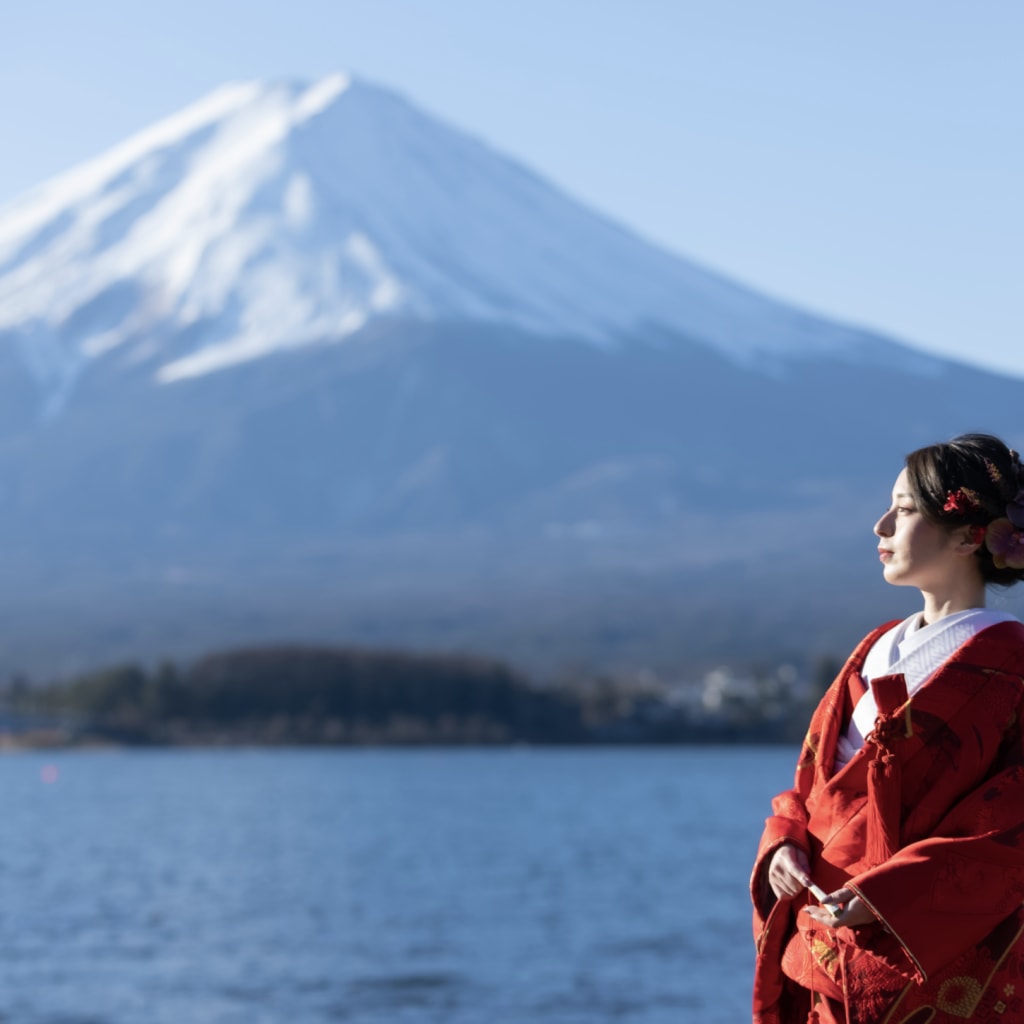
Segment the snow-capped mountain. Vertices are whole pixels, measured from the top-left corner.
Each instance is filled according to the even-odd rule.
[[[906,450],[966,429],[993,429],[1021,448],[1020,382],[955,364],[785,306],[646,243],[495,152],[379,88],[334,75],[314,84],[233,84],[0,210],[0,569],[0,667],[81,663],[129,653],[168,654],[269,636],[475,646],[546,658],[657,650],[664,656],[791,643],[811,587],[819,639],[839,629],[838,650],[877,619],[891,594],[853,602],[872,578],[870,526]]]
[[[336,74],[310,85],[253,82],[227,86],[90,162],[40,187],[0,213],[0,335],[14,338],[54,409],[90,364],[105,358],[144,368],[161,384],[194,377],[297,346],[345,340],[375,318],[474,321],[610,346],[655,324],[743,360],[819,354],[859,361],[883,358],[928,370],[929,359],[772,301],[650,245],[572,200],[525,169],[378,88]]]

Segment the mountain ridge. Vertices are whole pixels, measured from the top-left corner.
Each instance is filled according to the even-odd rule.
[[[0,464],[0,671],[50,665],[78,668],[124,656],[178,656],[264,637],[474,649],[539,664],[567,660],[681,665],[689,660],[793,648],[841,635],[840,650],[902,600],[878,581],[870,532],[904,452],[964,430],[987,429],[1024,448],[1018,415],[1020,382],[909,349],[883,337],[794,310],[647,244],[500,155],[377,88],[331,77],[314,86],[233,86],[124,145],[118,163],[93,166],[80,203],[62,206],[44,186],[19,206],[20,228],[0,209]],[[191,142],[151,148],[183,131]]]
[[[0,210],[0,338],[15,339],[54,412],[67,400],[79,375],[105,356],[151,366],[156,382],[169,383],[298,346],[343,340],[376,316],[479,321],[612,346],[650,325],[681,331],[741,361],[779,366],[779,359],[825,355],[935,373],[936,359],[870,333],[788,307],[645,242],[628,229],[580,205],[515,161],[421,113],[396,94],[335,74],[313,84],[245,82],[227,86]]]

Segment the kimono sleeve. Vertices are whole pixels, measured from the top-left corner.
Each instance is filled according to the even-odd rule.
[[[767,867],[776,849],[788,840],[809,855],[807,801],[816,783],[824,778],[822,771],[825,762],[831,765],[838,732],[845,713],[852,709],[851,689],[864,690],[859,672],[867,652],[878,638],[895,623],[889,622],[875,630],[862,640],[822,698],[812,715],[795,770],[794,787],[777,795],[772,802],[772,815],[766,820],[759,846],[750,885],[756,916],[765,917],[776,899],[767,882]]]
[[[750,883],[752,900],[759,913],[764,917],[776,899],[768,883],[768,866],[775,851],[785,842],[792,842],[806,853],[810,853],[807,835],[808,814],[805,802],[813,779],[814,755],[806,740],[796,770],[796,781],[794,787],[779,794],[772,801],[772,815],[766,819]]]

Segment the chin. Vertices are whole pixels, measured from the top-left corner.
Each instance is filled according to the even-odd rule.
[[[883,574],[884,580],[889,584],[895,586],[913,586],[912,581],[901,576],[900,572],[891,572],[884,569]]]

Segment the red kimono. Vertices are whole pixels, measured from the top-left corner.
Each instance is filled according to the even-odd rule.
[[[879,716],[863,747],[843,768],[833,771],[836,742],[866,686],[860,674],[868,650],[893,624],[880,627],[859,644],[815,711],[797,764],[794,788],[776,797],[761,842],[751,882],[756,949],[754,1024],[795,1024],[806,1019],[854,1024],[952,1024],[959,1021],[1024,1023],[1024,625],[1014,621],[991,625],[960,646],[909,700],[903,675],[887,675],[873,681]],[[824,928],[799,909],[814,900],[809,894],[777,901],[767,882],[768,863],[777,847],[788,839],[807,852],[812,879],[828,893],[845,886],[858,893],[879,920],[858,928]]]

